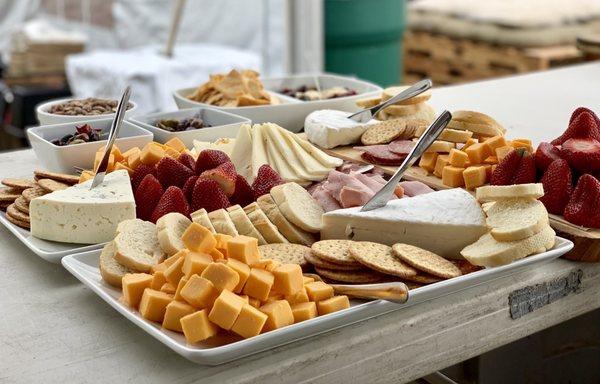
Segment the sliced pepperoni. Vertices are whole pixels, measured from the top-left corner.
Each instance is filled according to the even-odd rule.
[[[388,144],[388,147],[391,152],[402,155],[408,155],[412,149],[415,145],[415,142],[414,142],[410,140],[396,140]]]

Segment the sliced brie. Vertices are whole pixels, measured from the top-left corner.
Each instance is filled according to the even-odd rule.
[[[323,148],[333,148],[339,146],[352,144],[357,142],[368,127],[368,124],[377,122],[373,120],[366,124],[360,123],[348,118],[351,113],[337,110],[318,110],[309,114],[305,119],[304,128],[309,141]]]

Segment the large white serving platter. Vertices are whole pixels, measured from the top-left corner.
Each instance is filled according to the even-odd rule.
[[[103,247],[105,243],[99,244],[94,244],[90,245],[54,242],[36,238],[37,237],[32,236],[29,230],[19,227],[9,221],[6,217],[6,212],[0,212],[0,222],[35,254],[43,259],[52,263],[58,264],[64,256],[71,254],[84,252],[98,249]]]
[[[232,338],[211,340],[193,345],[186,344],[183,335],[163,329],[159,324],[145,320],[134,310],[120,302],[121,291],[103,282],[98,267],[99,250],[70,255],[62,259],[62,263],[65,268],[115,309],[135,324],[180,355],[196,363],[208,365],[218,365],[298,340],[310,337],[393,311],[485,283],[495,279],[513,274],[527,268],[545,263],[559,257],[573,248],[572,241],[557,237],[555,246],[552,250],[520,260],[508,265],[481,270],[467,275],[433,284],[410,291],[409,299],[406,304],[396,304],[380,300],[366,302],[351,300],[351,308],[266,333],[249,339],[241,340]]]

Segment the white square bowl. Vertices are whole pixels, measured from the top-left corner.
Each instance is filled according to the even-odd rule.
[[[283,104],[258,106],[236,107],[219,107],[193,101],[187,98],[197,87],[187,88],[175,91],[173,95],[176,103],[180,109],[198,107],[202,106],[214,108],[249,118],[254,123],[273,122],[293,132],[298,132],[302,130],[306,116],[315,110],[332,109],[354,112],[360,110],[356,105],[356,100],[364,98],[375,97],[381,94],[382,88],[370,82],[347,77],[328,74],[319,74],[317,75],[297,75],[275,78],[266,78],[261,80],[266,90],[273,94],[281,100]],[[311,101],[303,101],[278,93],[285,88],[296,88],[304,85],[313,86],[317,80],[322,90],[336,86],[347,87],[357,91],[357,95],[325,100]]]
[[[107,140],[64,146],[59,146],[52,144],[52,140],[60,138],[75,131],[77,125],[88,124],[95,128],[100,128],[104,134],[109,131],[113,119],[106,118],[94,120],[41,126],[27,129],[27,135],[30,143],[43,168],[53,172],[73,174],[76,167],[87,169],[93,168],[95,154],[98,149],[106,145]],[[153,134],[149,131],[127,121],[123,121],[118,137],[115,142],[121,151],[125,151],[133,147],[141,148],[153,139]]]
[[[177,137],[189,148],[193,147],[193,140],[208,141],[214,141],[220,138],[235,138],[242,124],[250,124],[251,120],[245,117],[240,116],[217,109],[204,107],[198,108],[182,109],[177,111],[156,113],[141,116],[137,116],[127,120],[153,133],[154,135],[154,140],[160,143],[164,143],[173,138]],[[199,116],[210,127],[178,132],[170,132],[160,128],[155,125],[157,121],[164,119],[174,119],[178,120]]]

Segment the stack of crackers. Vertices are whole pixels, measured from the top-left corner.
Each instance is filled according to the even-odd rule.
[[[436,115],[434,110],[427,102],[431,96],[430,90],[409,99],[401,101],[395,104],[389,106],[379,112],[376,117],[380,120],[392,120],[396,119],[405,120],[425,120],[428,124],[434,121]],[[375,97],[357,100],[356,104],[361,108],[370,108],[388,100],[399,93],[407,89],[409,86],[392,86],[384,89],[380,97]]]
[[[18,226],[26,229],[30,229],[29,204],[34,198],[39,197],[51,192],[67,188],[72,185],[76,184],[80,180],[78,176],[42,171],[34,171],[34,180],[23,178],[7,178],[0,181],[4,186],[0,191],[0,208],[5,211],[7,219],[12,223]]]

